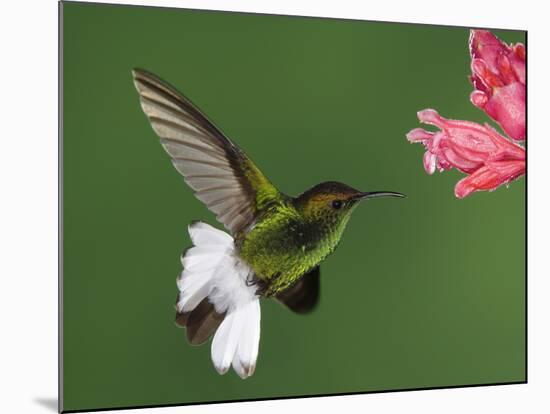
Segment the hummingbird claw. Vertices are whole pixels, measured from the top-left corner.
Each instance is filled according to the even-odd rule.
[[[258,279],[255,278],[253,274],[251,274],[246,278],[245,283],[246,286],[249,287],[253,286],[258,285]]]

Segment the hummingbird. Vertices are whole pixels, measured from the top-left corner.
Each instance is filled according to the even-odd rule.
[[[193,345],[203,344],[212,336],[211,359],[217,372],[224,375],[231,366],[242,379],[250,377],[255,371],[260,339],[260,298],[274,298],[295,313],[304,314],[311,312],[320,300],[320,263],[335,250],[353,211],[362,201],[380,197],[405,197],[401,193],[386,191],[361,191],[335,180],[317,184],[296,197],[289,196],[279,191],[244,152],[204,115],[190,100],[156,75],[141,69],[133,69],[132,74],[142,108],[174,166],[194,193],[227,229],[228,233],[201,221],[194,221],[187,227],[193,246],[184,251],[181,258],[183,270],[177,279],[176,324],[186,329],[187,339]]]

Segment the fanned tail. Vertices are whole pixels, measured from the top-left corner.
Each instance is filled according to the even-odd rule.
[[[260,305],[255,286],[248,286],[247,281],[254,273],[236,254],[233,239],[230,235],[205,223],[196,222],[189,225],[189,232],[194,246],[186,251],[182,257],[182,262],[184,269],[177,282],[180,291],[176,306],[177,310],[176,323],[187,328],[187,335],[189,342],[196,345],[204,342],[214,333],[214,338],[212,342],[211,355],[214,366],[220,374],[224,374],[231,366],[243,380],[253,374],[257,360],[260,334]]]

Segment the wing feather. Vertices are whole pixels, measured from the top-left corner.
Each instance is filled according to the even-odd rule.
[[[238,233],[253,223],[257,213],[279,197],[279,193],[242,150],[233,143],[186,98],[175,89],[149,72],[136,68],[133,72],[135,86],[140,96],[141,105],[162,145],[171,158],[173,165],[193,190],[197,198],[208,207],[233,235]]]
[[[293,311],[299,314],[305,314],[314,310],[319,303],[320,293],[320,267],[317,266],[307,273],[293,285],[288,289],[277,295],[277,299]]]

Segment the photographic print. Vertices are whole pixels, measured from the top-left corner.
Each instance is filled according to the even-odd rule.
[[[62,2],[60,6],[61,149],[60,406],[62,411],[144,407],[516,383],[526,382],[526,31],[132,6]]]

